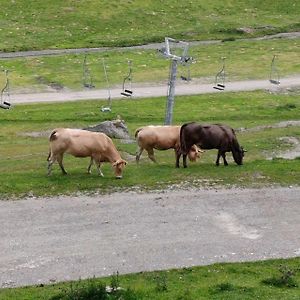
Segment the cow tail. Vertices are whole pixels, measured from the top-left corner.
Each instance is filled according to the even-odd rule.
[[[53,130],[49,137],[49,141],[51,142],[57,139],[56,133],[58,132],[55,130]],[[49,153],[47,159],[47,161],[49,161],[52,153],[51,149],[51,145],[49,148]]]
[[[55,130],[53,131],[52,132],[49,138],[49,140],[50,142],[56,140],[57,138],[56,133],[58,132]]]
[[[48,154],[47,161],[49,161],[52,153],[51,148],[49,148],[49,153]]]
[[[189,124],[185,124],[181,126],[180,131],[180,145],[181,153],[183,153],[183,154],[187,152],[186,150],[187,146],[186,148],[185,136],[184,131],[185,127]]]
[[[137,138],[138,134],[143,128],[144,127],[139,127],[141,128],[136,129],[135,134],[135,138]]]

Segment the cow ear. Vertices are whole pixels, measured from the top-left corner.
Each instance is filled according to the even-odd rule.
[[[128,162],[122,159],[121,159],[119,160],[118,160],[112,164],[113,167],[118,166],[116,165],[123,164],[123,162],[125,166],[127,163]]]

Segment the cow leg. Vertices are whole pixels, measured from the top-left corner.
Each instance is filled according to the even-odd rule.
[[[154,156],[154,152],[153,148],[151,149],[146,149],[148,153],[148,157],[154,162],[156,163],[156,160]]]
[[[219,166],[219,161],[222,154],[221,155],[221,150],[218,150],[217,158],[216,162],[216,166]],[[224,159],[224,158],[223,157],[223,159]]]
[[[228,166],[228,163],[226,159],[226,153],[224,152],[223,151],[222,156],[224,164],[224,166]]]
[[[142,153],[144,149],[141,147],[137,150],[136,155],[136,161],[138,164]]]
[[[180,151],[176,151],[175,149],[176,161],[176,166],[175,164],[176,168],[177,168],[181,167],[179,165],[180,158],[181,156],[181,152]]]
[[[62,171],[63,175],[67,175],[67,172],[65,170],[62,161],[63,163],[63,155],[59,155],[58,157],[57,155],[57,160],[60,167]]]
[[[187,168],[187,161],[186,163],[187,158],[187,154],[183,154],[183,167],[186,168]]]
[[[103,173],[102,172],[100,166],[101,168],[101,162],[99,162],[101,161],[97,162],[97,166],[98,174],[99,176],[104,177]]]
[[[93,164],[93,160],[94,161],[92,157],[91,156],[89,167],[88,165],[87,173],[90,174],[91,174],[91,168]]]

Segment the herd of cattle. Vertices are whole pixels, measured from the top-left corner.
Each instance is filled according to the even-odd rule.
[[[183,156],[183,167],[187,167],[186,159],[187,155],[191,161],[195,161],[204,150],[214,149],[218,149],[216,164],[218,166],[221,155],[225,166],[228,165],[226,158],[226,152],[232,152],[233,158],[238,165],[242,164],[245,151],[238,143],[234,130],[230,127],[226,125],[217,124],[209,125],[202,125],[192,121],[181,126],[147,126],[136,129],[135,136],[139,148],[136,155],[136,160],[138,163],[143,150],[146,150],[150,159],[155,162],[154,149],[161,150],[174,149],[176,158],[176,167],[179,168],[179,163],[181,155]],[[94,162],[96,164],[99,175],[103,176],[100,166],[104,162],[111,162],[116,178],[122,178],[122,171],[127,162],[122,159],[111,139],[103,133],[77,129],[61,128],[53,130],[49,137],[50,145],[50,149],[48,159],[48,175],[50,175],[53,163],[57,161],[63,173],[67,174],[63,165],[63,156],[65,152],[76,157],[90,157],[90,163],[88,167],[88,174]]]

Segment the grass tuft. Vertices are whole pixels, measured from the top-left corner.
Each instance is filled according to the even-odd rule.
[[[296,275],[299,270],[300,269],[293,269],[286,265],[280,265],[279,268],[279,274],[276,276],[262,280],[262,283],[276,287],[280,288],[284,287],[289,288],[294,288],[298,287],[298,284],[295,278]]]

